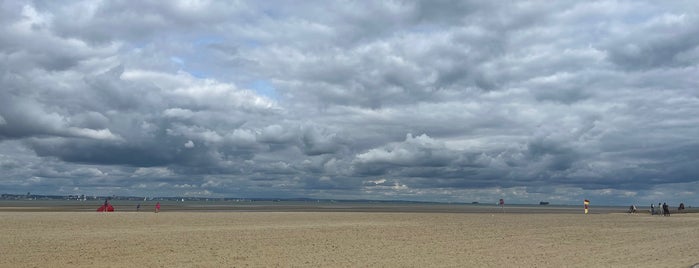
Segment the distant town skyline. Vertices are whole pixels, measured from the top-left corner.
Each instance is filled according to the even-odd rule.
[[[446,1],[165,1],[17,1],[0,2],[0,193],[19,194],[28,192],[57,195],[235,197],[401,200],[445,202],[494,202],[575,204],[589,198],[595,204],[699,203],[699,36],[699,5],[693,1],[558,1],[554,2]]]

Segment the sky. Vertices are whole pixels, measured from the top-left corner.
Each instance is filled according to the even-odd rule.
[[[699,204],[699,4],[695,1],[170,1],[11,1],[0,1],[0,193],[13,193],[157,196],[364,199],[495,203],[500,197],[511,203],[581,204],[584,198],[595,204],[643,205],[660,202]]]

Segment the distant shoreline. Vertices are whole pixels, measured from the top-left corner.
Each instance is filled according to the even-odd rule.
[[[510,205],[503,208],[495,205],[477,204],[414,203],[335,202],[337,203],[325,202],[285,201],[278,202],[268,201],[242,202],[220,201],[215,202],[195,201],[182,202],[174,201],[159,201],[162,205],[162,212],[300,212],[370,212],[393,213],[475,213],[542,214],[578,214],[583,213],[582,206],[554,205]],[[95,200],[89,201],[78,201],[74,200],[62,201],[49,201],[33,200],[29,201],[7,200],[0,200],[0,211],[9,212],[95,212],[102,203]],[[111,202],[118,212],[137,212],[137,205],[141,203],[140,212],[152,212],[156,201],[144,201],[115,200]],[[590,214],[626,213],[628,208],[620,206],[591,206]],[[684,213],[699,212],[696,208],[689,208]],[[641,208],[636,214],[648,214],[648,211]]]

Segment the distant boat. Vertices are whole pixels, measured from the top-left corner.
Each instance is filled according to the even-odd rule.
[[[543,205],[549,205],[549,202],[542,201],[538,204]]]

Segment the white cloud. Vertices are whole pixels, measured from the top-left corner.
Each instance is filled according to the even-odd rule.
[[[222,184],[222,182],[217,180],[209,180],[199,186],[202,188],[211,188],[220,187]]]
[[[201,196],[211,196],[212,194],[213,193],[207,190],[202,190],[200,191],[188,191],[183,194],[186,196],[192,196],[196,197]]]
[[[163,110],[163,115],[169,117],[180,118],[187,119],[191,118],[195,114],[191,110],[178,108],[171,108],[164,111]]]
[[[115,135],[108,129],[102,129],[98,130],[79,128],[69,127],[66,131],[70,134],[75,136],[101,140],[115,140],[119,141],[124,139],[116,135]]]
[[[176,101],[182,102],[186,105],[196,107],[201,106],[216,110],[241,109],[249,109],[263,111],[276,112],[279,108],[275,102],[250,90],[240,89],[233,84],[223,83],[213,79],[201,79],[194,77],[188,73],[180,71],[175,74],[161,72],[141,70],[129,70],[124,72],[121,78],[125,80],[140,83],[151,83],[162,89],[167,89],[163,92],[165,97],[176,98]],[[180,115],[185,111],[175,110],[173,115]]]
[[[195,145],[193,141],[189,140],[190,141],[187,141],[184,145],[185,148],[194,148]]]
[[[407,134],[404,142],[391,144],[382,148],[371,149],[367,152],[356,155],[357,161],[361,163],[368,163],[373,162],[407,166],[412,165],[417,165],[430,163],[439,164],[438,162],[454,161],[452,153],[448,151],[443,142],[439,142],[424,134],[415,137],[411,134]]]
[[[161,167],[152,167],[150,168],[141,168],[135,169],[137,170],[133,172],[132,177],[137,177],[137,178],[141,177],[148,178],[164,178],[173,176],[175,174],[169,168]]]
[[[78,169],[71,171],[71,175],[76,176],[97,177],[103,177],[108,175],[108,174],[97,168],[78,168]]]

